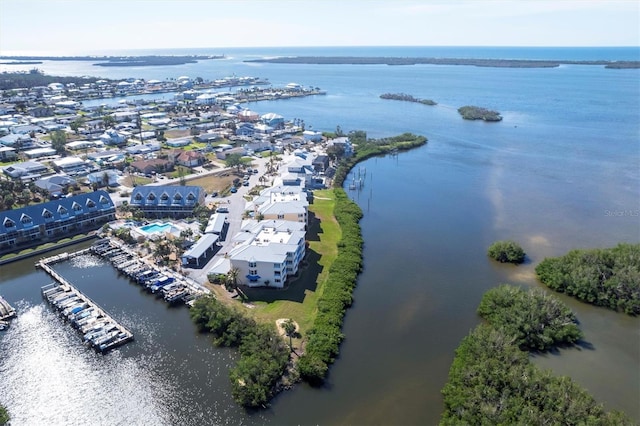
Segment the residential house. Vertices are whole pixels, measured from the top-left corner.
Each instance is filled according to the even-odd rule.
[[[326,155],[318,155],[317,157],[313,159],[312,164],[313,167],[316,172],[320,172],[324,173],[329,167],[330,163],[330,158]]]
[[[95,191],[22,208],[0,212],[0,254],[19,250],[23,248],[66,237],[96,229],[104,223],[115,219],[115,205],[106,191]]]
[[[263,123],[275,129],[282,128],[284,125],[284,117],[280,115],[273,113],[269,113],[262,115],[260,118]]]
[[[195,151],[182,151],[176,158],[176,163],[183,166],[188,167],[193,167],[198,166],[204,163],[206,158],[202,153]]]
[[[113,129],[108,129],[99,137],[102,142],[106,145],[120,145],[124,144],[126,140],[125,136],[119,133]]]
[[[136,186],[131,194],[130,205],[141,209],[146,215],[159,218],[164,217],[186,217],[191,216],[195,207],[204,204],[205,194],[204,188],[197,186]]]
[[[53,156],[57,154],[56,150],[50,147],[40,147],[42,148],[37,148],[24,151],[25,156],[31,159]]]
[[[12,164],[8,166],[3,167],[2,169],[5,174],[13,178],[19,178],[23,179],[38,178],[42,174],[48,171],[47,167],[41,163],[37,162],[28,161],[26,162],[21,162]]]
[[[5,162],[14,160],[17,158],[16,149],[6,146],[0,146],[0,161]]]
[[[119,185],[118,180],[119,176],[116,171],[112,170],[103,170],[91,173],[86,176],[87,180],[91,185],[95,184],[99,187],[105,186],[114,187]]]
[[[139,160],[131,163],[130,166],[131,168],[144,174],[151,174],[152,172],[161,173],[172,170],[174,165],[172,161],[164,159],[150,159],[148,160]]]
[[[0,138],[0,144],[9,147],[19,150],[33,147],[34,143],[33,139],[27,134],[20,134],[12,133],[7,135]]]
[[[87,170],[87,165],[86,161],[78,157],[72,156],[57,159],[53,161],[54,168],[56,168],[68,174],[72,174]]]
[[[68,176],[60,175],[51,175],[53,176],[44,177],[35,181],[35,184],[37,187],[46,191],[51,195],[58,195],[65,191],[69,186],[74,184],[76,181]]]
[[[179,139],[172,139],[165,142],[167,146],[174,148],[182,147],[190,145],[193,141],[189,138],[181,138]]]

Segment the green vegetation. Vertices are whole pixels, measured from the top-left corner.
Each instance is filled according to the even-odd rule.
[[[65,77],[44,75],[39,69],[33,69],[28,72],[15,72],[11,73],[7,72],[0,73],[0,90],[9,90],[23,88],[30,88],[40,86],[46,86],[52,83],[60,83],[65,84],[73,83],[77,85],[82,85],[95,82],[102,79],[95,77]]]
[[[632,425],[631,421],[619,412],[607,412],[583,389],[567,377],[556,377],[535,367],[529,360],[527,353],[520,351],[515,343],[516,338],[504,330],[481,324],[465,338],[457,349],[449,374],[449,380],[443,389],[445,408],[440,425],[541,425],[545,424],[568,425]]]
[[[240,353],[240,358],[236,366],[231,369],[230,376],[232,387],[232,395],[235,401],[247,407],[257,407],[264,406],[275,393],[277,383],[284,374],[290,357],[290,351],[273,326],[266,324],[261,324],[230,307],[218,302],[212,295],[197,300],[190,311],[191,318],[201,331],[206,331],[213,334],[215,344],[220,346],[237,347]]]
[[[3,426],[9,423],[10,417],[5,407],[1,405],[0,406],[0,426]]]
[[[338,168],[334,177],[333,183],[335,187],[341,187],[348,173],[354,165],[358,163],[374,156],[408,150],[423,145],[427,143],[427,137],[406,133],[394,137],[379,139],[367,139],[366,132],[362,131],[353,131],[349,133],[349,138],[351,142],[355,147],[355,155],[349,158],[342,160]]]
[[[526,292],[518,287],[505,284],[488,291],[484,294],[478,309],[478,314],[486,320],[496,329],[502,329],[507,334],[515,337],[515,343],[523,350],[536,350],[545,351],[558,344],[573,343],[583,336],[576,323],[576,318],[569,308],[559,300],[538,289],[531,289]]]
[[[436,102],[430,99],[425,99],[415,98],[414,96],[402,93],[395,94],[391,93],[387,93],[380,95],[381,100],[382,99],[398,100],[402,101],[420,103],[426,105],[432,106],[437,104]]]
[[[573,250],[560,257],[544,259],[536,268],[536,272],[541,282],[554,290],[565,293],[587,303],[622,311],[630,315],[640,315],[640,244],[620,244],[614,248],[583,250]]]
[[[56,152],[58,154],[63,154],[65,151],[65,146],[67,142],[66,134],[60,130],[56,130],[51,133],[51,139],[52,147]]]
[[[338,245],[338,255],[330,268],[323,292],[318,301],[318,312],[313,325],[308,334],[308,341],[305,352],[299,359],[298,364],[299,371],[302,377],[312,383],[318,383],[323,381],[329,366],[339,353],[339,345],[344,336],[341,332],[342,321],[346,310],[352,303],[352,292],[356,284],[357,277],[362,267],[362,240],[359,222],[362,216],[362,211],[356,203],[349,199],[346,193],[341,188],[335,188],[334,192],[336,200],[334,215],[342,229],[342,237]]]
[[[488,256],[497,261],[504,263],[510,263],[519,264],[524,262],[525,258],[525,252],[518,244],[512,241],[496,241],[488,248]]]
[[[457,109],[463,119],[470,120],[498,121],[502,121],[502,116],[498,112],[475,106],[464,106]]]

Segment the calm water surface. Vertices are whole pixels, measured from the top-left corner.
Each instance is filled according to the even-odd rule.
[[[237,58],[261,54],[246,50],[229,59],[175,67],[98,69],[103,77],[165,78],[186,75],[218,78],[233,74],[266,77],[274,84],[294,82],[324,88],[328,95],[248,105],[259,113],[278,112],[288,119],[300,118],[317,130],[363,129],[376,138],[409,131],[429,137],[428,145],[396,157],[370,159],[361,165],[367,172],[364,189],[349,193],[364,209],[365,267],[346,318],[340,359],[332,366],[326,386],[317,390],[302,384],[276,398],[268,410],[251,414],[235,406],[229,394],[228,367],[234,363],[234,352],[211,347],[208,337],[196,334],[185,309],[170,309],[117,276],[110,266],[92,260],[56,265],[57,269],[135,332],[137,341],[102,357],[84,349],[73,331],[58,320],[43,303],[38,289],[50,281],[30,260],[0,268],[0,293],[18,307],[20,315],[9,332],[0,335],[0,375],[9,388],[0,398],[14,415],[15,424],[61,424],[94,422],[98,424],[436,424],[442,411],[441,388],[445,383],[455,347],[479,321],[475,311],[483,292],[502,282],[538,287],[533,268],[543,257],[560,255],[575,247],[607,247],[622,241],[640,243],[640,220],[635,214],[640,208],[640,71],[568,65],[553,69],[499,69],[458,66],[341,66],[245,64]],[[582,304],[559,295],[577,314],[586,339],[583,346],[532,358],[537,365],[574,378],[609,408],[621,409],[640,422],[640,320]],[[636,49],[506,50],[499,57],[546,59],[636,59]],[[484,254],[491,241],[510,238],[522,243],[530,262],[518,267],[495,265]],[[462,121],[455,109],[468,103],[496,109],[505,117],[499,124]],[[71,75],[96,74],[96,67],[83,63],[47,63],[42,66],[50,74]],[[383,92],[403,92],[439,102],[435,107],[378,99]],[[476,57],[497,57],[494,51],[480,50]],[[395,50],[399,56],[416,56],[413,51]],[[377,56],[390,53],[385,49],[362,54]],[[463,57],[464,50],[452,50],[448,56]]]

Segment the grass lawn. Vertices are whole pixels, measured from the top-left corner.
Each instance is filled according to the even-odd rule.
[[[232,185],[233,181],[237,176],[231,173],[225,173],[227,176],[220,174],[209,175],[192,179],[187,180],[187,185],[192,186],[199,186],[203,187],[206,193],[210,194],[215,191],[221,192]]]
[[[262,322],[274,323],[277,318],[291,318],[298,323],[303,337],[314,322],[317,311],[317,301],[323,291],[329,268],[337,256],[337,244],[341,237],[341,230],[333,214],[335,203],[333,190],[314,191],[314,203],[309,206],[309,228],[307,232],[307,240],[309,245],[303,266],[297,279],[289,282],[288,287],[282,290],[270,289],[243,289],[255,307],[244,311]]]

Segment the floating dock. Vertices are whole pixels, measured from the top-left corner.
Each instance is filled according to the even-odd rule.
[[[104,310],[97,304],[78,290],[50,267],[47,263],[41,261],[36,264],[57,281],[41,288],[42,294],[46,301],[76,328],[80,331],[83,337],[83,341],[97,350],[103,353],[129,342],[134,339],[133,333],[128,330],[117,322]]]
[[[94,243],[90,249],[91,253],[106,259],[121,273],[125,275],[148,291],[163,299],[171,305],[183,303],[190,307],[197,298],[209,291],[191,280],[166,268],[159,268],[139,258],[137,254],[118,242],[108,239],[104,239]]]

